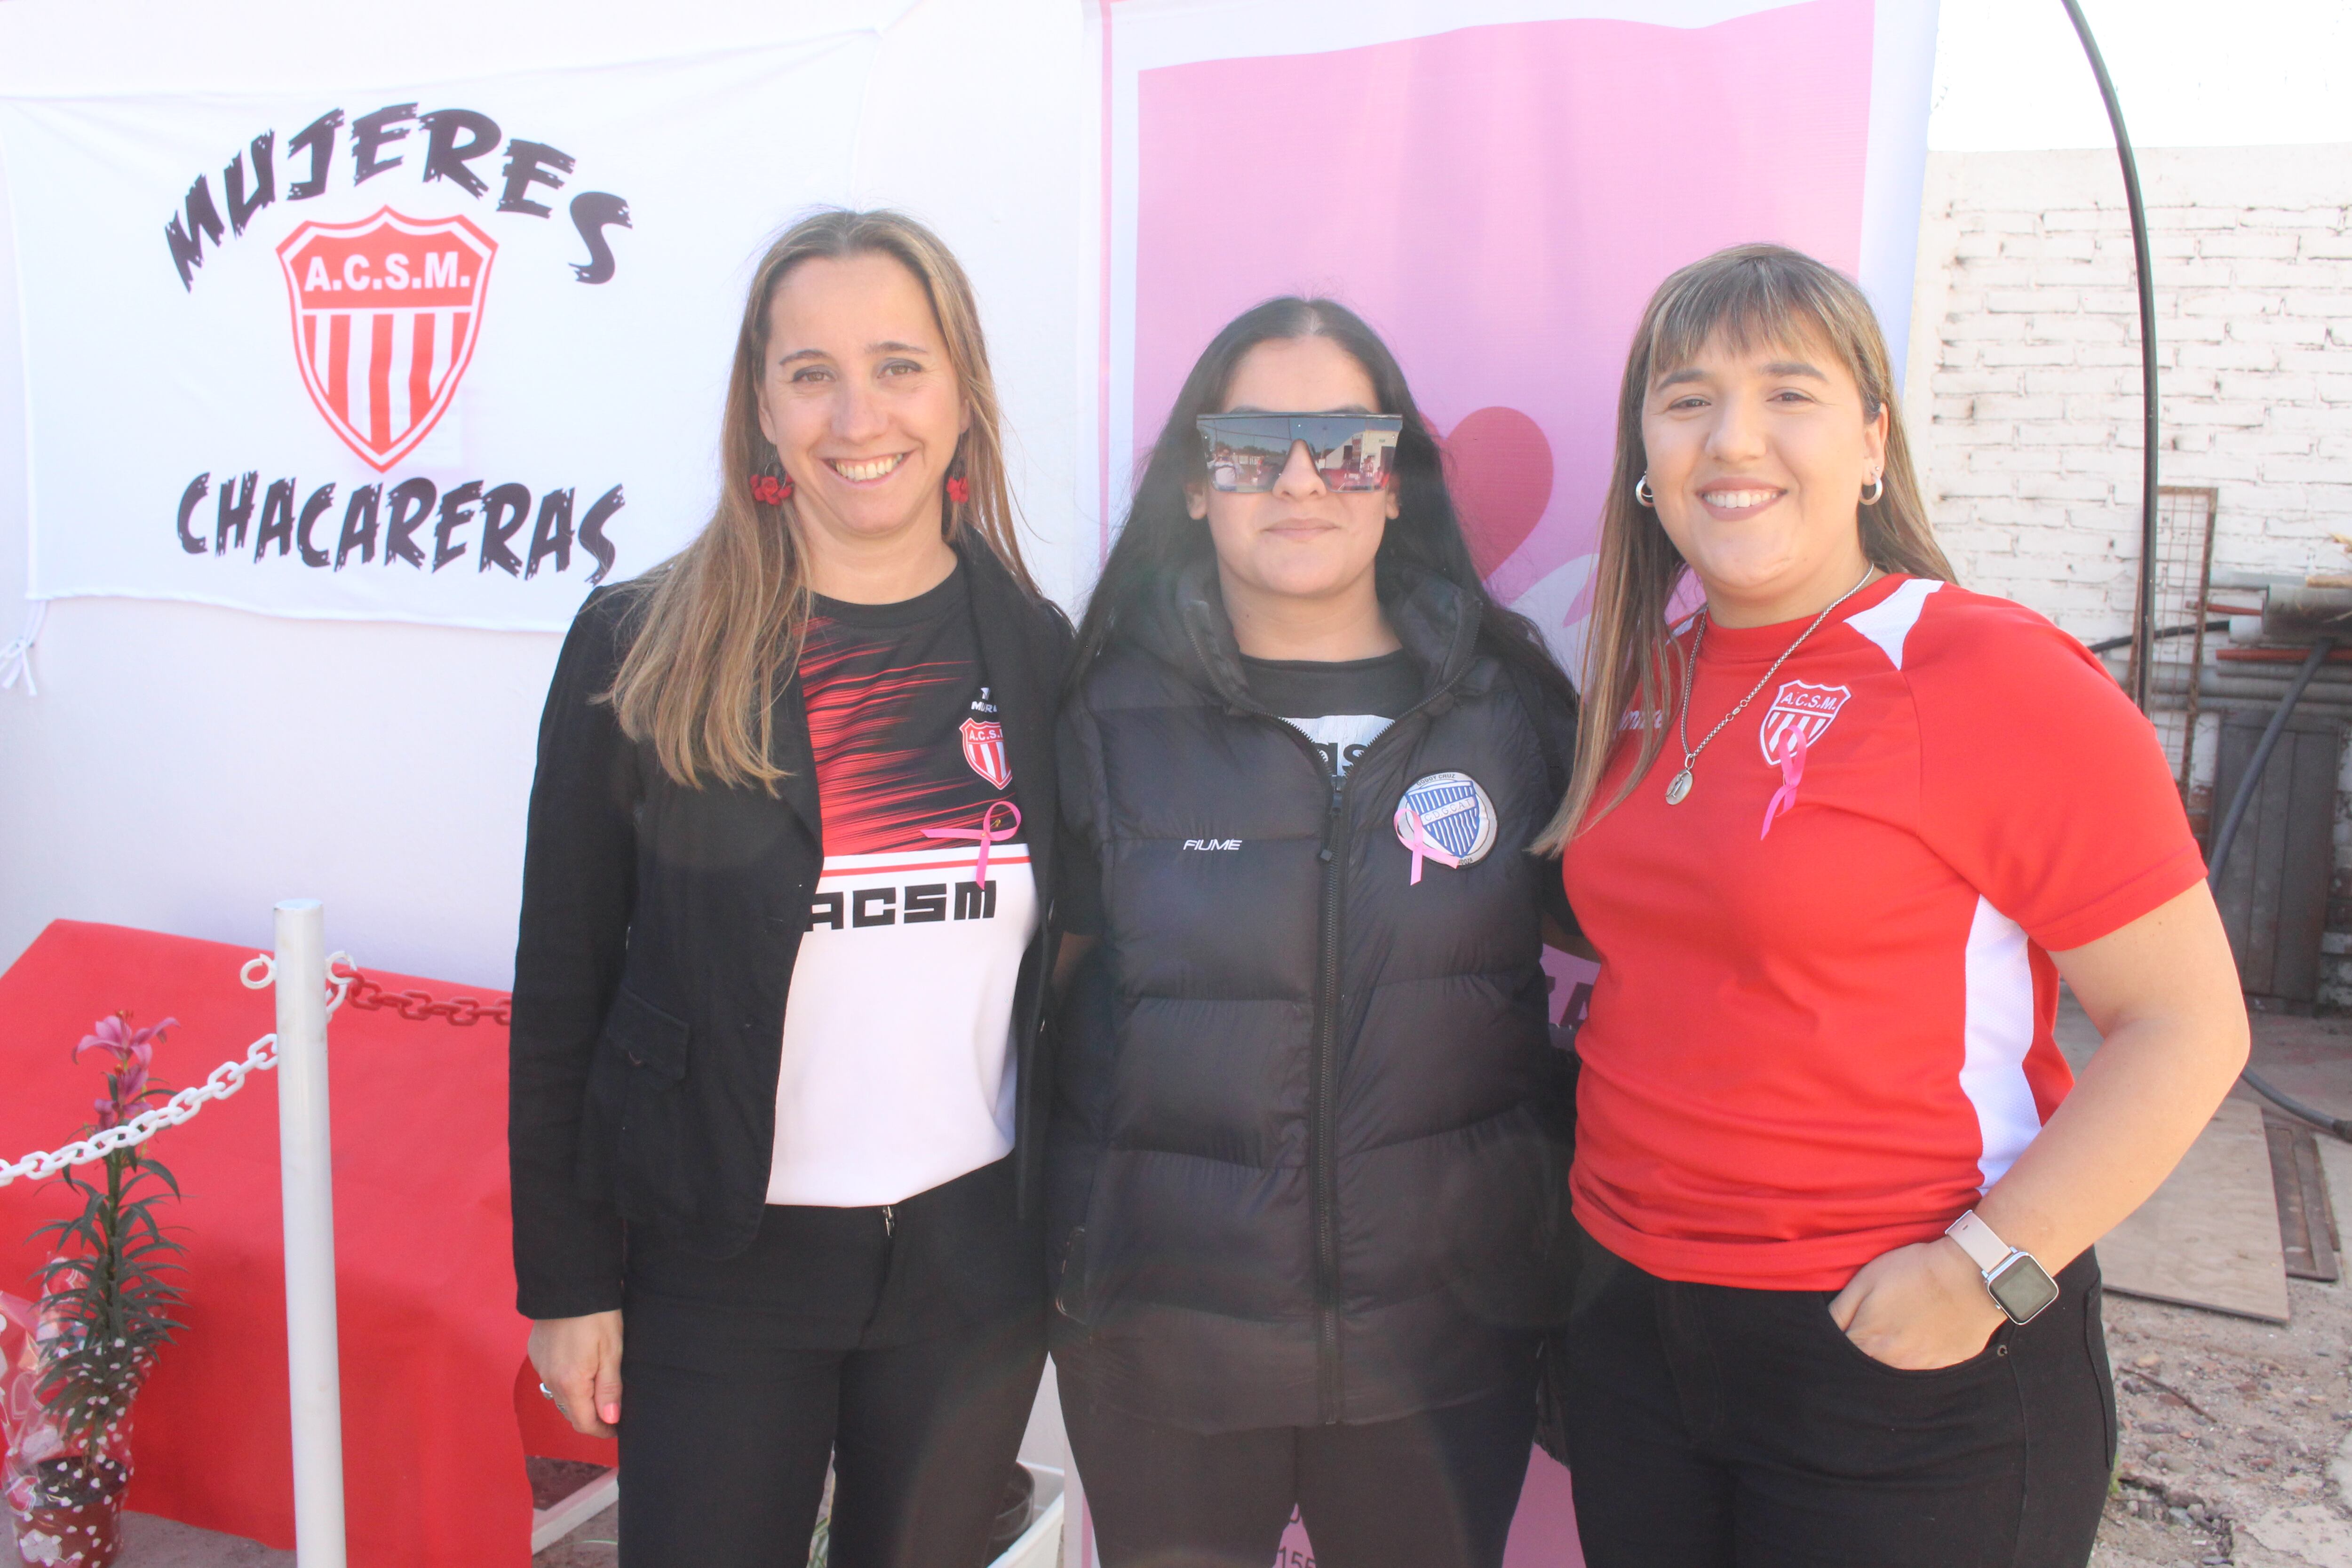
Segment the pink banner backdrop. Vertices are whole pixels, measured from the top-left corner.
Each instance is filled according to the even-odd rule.
[[[1147,451],[1187,370],[1216,329],[1248,304],[1284,291],[1328,291],[1366,314],[1400,355],[1421,405],[1449,440],[1476,559],[1498,595],[1538,618],[1565,657],[1580,647],[1595,516],[1606,484],[1615,396],[1626,346],[1648,293],[1673,268],[1733,242],[1763,239],[1792,244],[1854,273],[1864,252],[1865,174],[1873,120],[1874,0],[1808,0],[1696,27],[1597,18],[1511,21],[1330,50],[1206,59],[1138,70],[1133,77],[1131,447]]]
[[[1278,293],[1328,293],[1353,306],[1385,335],[1447,447],[1476,563],[1499,598],[1534,617],[1573,672],[1581,651],[1599,508],[1608,479],[1618,384],[1633,327],[1651,291],[1672,269],[1732,243],[1767,239],[1798,247],[1862,279],[1903,356],[1934,35],[1934,0],[1456,0],[1368,7],[1330,0],[1131,0],[1095,7],[1102,78],[1097,426],[1103,546],[1186,373],[1217,329],[1247,306]],[[1538,1453],[1510,1542],[1506,1568],[1580,1564],[1567,1473]],[[1562,1014],[1591,969],[1568,960],[1555,978]],[[1277,1564],[1307,1568],[1313,1548],[1294,1522]]]

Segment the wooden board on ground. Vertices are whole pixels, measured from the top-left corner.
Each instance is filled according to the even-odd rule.
[[[2333,1283],[2338,1279],[2338,1236],[2314,1128],[2299,1120],[2267,1109],[2263,1112],[2270,1150],[2286,1272],[2290,1278]]]
[[[2097,1245],[2105,1286],[2112,1290],[2275,1322],[2289,1319],[2284,1265],[2267,1135],[2259,1105],[2235,1094],[2224,1102],[2180,1163],[2151,1199]]]

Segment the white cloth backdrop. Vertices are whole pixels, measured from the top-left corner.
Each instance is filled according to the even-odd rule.
[[[281,0],[5,0],[0,21],[0,683],[34,594],[57,594],[23,675],[0,689],[0,965],[58,916],[267,945],[273,900],[322,897],[336,942],[373,963],[480,986],[508,983],[533,732],[562,626],[596,563],[583,549],[526,578],[480,567],[484,505],[452,529],[463,557],[431,571],[439,510],[415,532],[426,567],[373,559],[313,568],[273,541],[255,563],[270,482],[285,479],[296,519],[323,484],[338,486],[312,534],[332,556],[354,489],[428,478],[441,496],[471,481],[530,489],[531,518],[507,544],[524,560],[548,492],[572,490],[574,526],[616,484],[626,505],[601,529],[617,552],[610,581],[642,569],[700,523],[716,474],[716,418],[748,262],[767,235],[812,200],[904,207],[940,232],[972,276],[991,342],[1033,571],[1067,602],[1095,561],[1095,521],[1072,516],[1083,102],[1077,0],[572,0],[562,5],[408,0],[395,13]],[[480,338],[455,403],[422,447],[380,474],[336,433],[303,385],[276,247],[302,222],[362,220],[383,206],[420,218],[462,216],[497,245]],[[408,101],[496,120],[499,144],[470,165],[487,192],[421,179],[427,132],[381,148],[404,163],[353,187],[353,121]],[[199,174],[227,221],[224,165],[271,131],[278,199],[214,245],[184,289],[165,236]],[[498,211],[514,139],[557,148],[575,162],[562,188],[528,187],[550,216]],[[625,200],[632,226],[604,228],[615,270],[603,285],[573,280],[589,256],[569,206],[596,191]],[[333,108],[345,112],[325,194],[292,200],[308,163],[288,142]],[[221,483],[257,476],[242,552],[213,553]],[[205,553],[182,550],[177,503],[197,474],[212,481],[190,517]]]
[[[852,150],[877,40],[862,29],[793,43],[636,64],[263,95],[0,99],[22,294],[30,455],[33,595],[173,597],[294,616],[408,620],[516,629],[561,629],[593,578],[627,578],[681,545],[708,509],[716,428],[745,274],[767,237],[803,206],[848,196]],[[320,226],[364,226],[379,213],[404,221],[374,245],[316,234]]]

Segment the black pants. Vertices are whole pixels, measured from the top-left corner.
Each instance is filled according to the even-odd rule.
[[[835,1471],[829,1554],[834,1568],[980,1568],[1041,1376],[1044,1358],[1043,1265],[1014,1215],[1012,1163],[1005,1160],[885,1210],[769,1206],[752,1247],[725,1261],[700,1258],[632,1228],[624,1319],[620,1557],[627,1568],[803,1568],[830,1458]]]
[[[1126,1415],[1094,1399],[1084,1374],[1083,1353],[1057,1356],[1063,1411],[1105,1568],[1269,1568],[1295,1507],[1312,1542],[1318,1568],[1498,1568],[1529,1459],[1535,1418],[1532,1346],[1526,1378],[1476,1401],[1382,1423],[1265,1428],[1204,1436]]]
[[[1829,1292],[1751,1290],[1661,1280],[1590,1243],[1568,1338],[1566,1420],[1580,1533],[1591,1568],[2083,1568],[2092,1549],[2116,1453],[2116,1410],[2101,1323],[2097,1263],[2087,1253],[2058,1276],[2062,1297],[2027,1326],[2002,1325],[1979,1356],[1947,1369],[1905,1372],[1874,1361],[1845,1337],[1828,1314]]]

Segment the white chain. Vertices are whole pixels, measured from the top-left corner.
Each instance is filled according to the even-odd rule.
[[[94,1162],[115,1151],[142,1143],[163,1128],[186,1122],[208,1101],[235,1095],[253,1070],[268,1070],[277,1065],[275,1032],[255,1041],[242,1061],[226,1061],[215,1069],[204,1084],[181,1090],[166,1103],[142,1113],[124,1123],[97,1132],[48,1153],[30,1153],[16,1163],[0,1163],[0,1187],[20,1178],[43,1180],[68,1167]]]
[[[189,1121],[206,1103],[236,1094],[251,1072],[270,1070],[278,1065],[277,1035],[273,1032],[255,1040],[242,1060],[226,1061],[213,1070],[204,1084],[181,1090],[165,1102],[112,1128],[106,1129],[52,1152],[32,1153],[13,1163],[0,1162],[0,1188],[22,1178],[44,1180],[68,1167],[92,1163],[118,1150],[142,1144],[163,1129]],[[336,974],[337,963],[355,968],[347,952],[331,954],[327,965],[334,994],[326,1006],[330,1016],[340,1007],[357,973]],[[274,961],[267,954],[251,959],[240,969],[240,979],[248,989],[262,989],[274,983]]]

